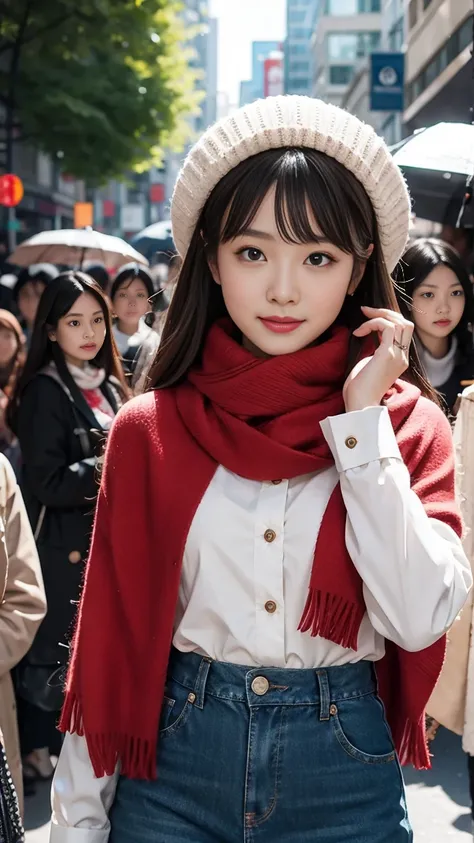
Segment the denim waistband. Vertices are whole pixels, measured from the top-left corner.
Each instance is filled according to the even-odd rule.
[[[308,669],[294,669],[270,667],[251,667],[216,661],[195,653],[183,653],[172,647],[169,661],[168,678],[179,683],[191,692],[193,703],[202,709],[205,694],[228,700],[246,702],[249,706],[288,705],[319,705],[322,719],[329,718],[329,708],[331,703],[363,696],[378,691],[373,663],[366,661],[335,667]]]

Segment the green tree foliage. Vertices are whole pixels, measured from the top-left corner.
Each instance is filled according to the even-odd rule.
[[[181,6],[177,0],[0,0],[0,101],[5,106],[4,139],[13,126],[18,138],[26,139],[53,156],[61,155],[63,170],[96,185],[131,169],[142,169],[159,160],[161,148],[165,145],[177,148],[186,138],[186,116],[198,108],[195,79],[189,65],[191,51],[186,46],[186,36],[179,14]]]

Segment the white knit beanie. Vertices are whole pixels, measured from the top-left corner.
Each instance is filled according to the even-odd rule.
[[[364,187],[374,207],[385,262],[389,272],[393,271],[404,251],[408,237],[411,205],[406,184],[385,143],[372,128],[344,110],[317,99],[296,95],[271,97],[256,101],[210,127],[191,149],[177,178],[171,205],[171,216],[174,241],[180,255],[185,256],[201,212],[211,192],[221,179],[241,162],[263,151],[275,148],[304,147],[318,150],[333,158],[354,174]]]

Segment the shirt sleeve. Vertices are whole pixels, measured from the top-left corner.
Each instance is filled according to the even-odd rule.
[[[108,813],[113,802],[119,775],[118,768],[114,776],[105,776],[98,779],[94,775],[85,738],[76,734],[66,733],[53,780],[51,797],[52,805],[52,815],[50,843],[107,843],[110,832]]]
[[[452,528],[441,520],[428,517],[420,500],[410,486],[410,474],[401,457],[387,408],[380,406],[329,418],[320,425],[333,454],[340,476],[341,488],[347,512],[346,539],[348,551],[363,581],[364,597],[370,621],[377,632],[406,650],[419,651],[431,645],[449,629],[464,604],[472,584],[471,571],[460,540]]]

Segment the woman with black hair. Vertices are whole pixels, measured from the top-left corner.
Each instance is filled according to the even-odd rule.
[[[149,329],[144,320],[145,314],[153,308],[149,301],[155,296],[155,291],[152,274],[146,268],[136,263],[130,263],[121,268],[115,279],[111,289],[111,301],[116,320],[113,330],[116,343],[126,371],[131,372],[142,343],[149,333]]]
[[[95,467],[97,454],[115,415],[127,393],[112,332],[111,316],[107,301],[99,286],[86,273],[69,271],[61,274],[47,286],[40,301],[27,362],[13,394],[9,410],[10,425],[19,438],[23,458],[22,489],[36,540],[44,577],[49,611],[38,632],[32,648],[18,672],[19,719],[26,776],[45,778],[52,773],[48,752],[58,750],[55,726],[62,695],[49,679],[51,674],[67,661],[67,644],[82,581],[84,564],[88,550],[97,490]]]
[[[458,395],[467,381],[474,380],[474,355],[472,325],[474,318],[474,297],[471,281],[459,255],[454,248],[440,240],[432,238],[423,238],[410,243],[396,272],[397,296],[401,312],[415,323],[414,336],[418,352],[430,382],[442,396],[448,412],[453,410]]]

